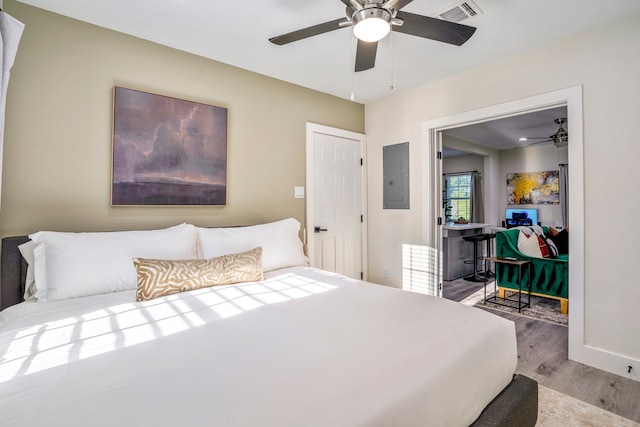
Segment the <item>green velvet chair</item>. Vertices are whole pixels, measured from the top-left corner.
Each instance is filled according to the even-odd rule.
[[[565,254],[550,258],[539,258],[527,256],[518,251],[517,244],[520,230],[516,228],[499,231],[496,234],[496,257],[501,258],[514,258],[520,260],[528,260],[532,263],[530,270],[523,269],[523,285],[530,279],[531,287],[531,294],[560,300],[562,313],[567,315],[568,309],[568,255]],[[504,290],[518,290],[518,267],[505,264],[496,264],[496,274],[500,297],[504,298]],[[543,227],[546,236],[549,232],[548,227]],[[529,270],[532,274],[529,279]]]

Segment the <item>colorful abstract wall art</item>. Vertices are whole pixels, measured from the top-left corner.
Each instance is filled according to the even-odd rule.
[[[559,170],[552,171],[511,173],[507,175],[507,205],[536,204],[559,204],[560,200],[559,193]]]

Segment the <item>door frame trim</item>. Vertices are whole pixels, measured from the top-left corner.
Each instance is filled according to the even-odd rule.
[[[313,229],[314,219],[314,203],[315,195],[313,190],[314,182],[313,176],[314,166],[314,151],[313,146],[315,133],[321,134],[359,141],[361,156],[363,160],[363,165],[361,169],[361,204],[363,219],[361,223],[361,266],[364,280],[367,280],[368,275],[367,226],[368,222],[367,207],[367,178],[366,145],[366,135],[361,133],[331,127],[310,122],[306,122],[306,192],[305,215],[304,241],[307,247],[310,265],[313,266],[313,254],[314,234]]]
[[[584,308],[585,279],[584,270],[585,260],[584,239],[585,215],[584,180],[583,98],[581,85],[563,89],[436,119],[423,122],[422,127],[423,161],[429,170],[434,166],[433,160],[437,145],[437,133],[452,128],[554,107],[563,105],[567,105],[568,123],[568,131],[571,136],[571,142],[568,147],[570,193],[569,198],[569,212],[571,259],[569,266],[569,342],[569,359],[612,372],[615,363],[621,362],[619,354],[605,357],[604,352],[588,345],[585,336],[585,317]],[[435,221],[439,212],[439,204],[433,200],[438,197],[437,193],[423,204],[424,213],[423,230],[425,237],[436,234],[439,227]],[[429,188],[432,175],[424,172],[423,177],[425,188]],[[441,242],[436,242],[438,251],[442,251]]]

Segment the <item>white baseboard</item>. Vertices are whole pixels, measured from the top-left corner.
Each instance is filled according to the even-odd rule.
[[[640,381],[640,360],[611,352],[601,349],[586,345],[582,345],[580,350],[576,352],[569,351],[569,359],[595,368],[637,381]],[[631,372],[628,371],[631,366]]]

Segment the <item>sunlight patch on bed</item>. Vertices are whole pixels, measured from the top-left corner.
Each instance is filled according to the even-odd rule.
[[[178,294],[140,303],[126,303],[111,306],[17,330],[11,343],[0,360],[0,382],[8,381],[17,376],[31,374],[175,334],[209,323],[223,320],[264,306],[307,297],[337,289],[336,286],[311,278],[288,272],[261,282],[214,287]]]

